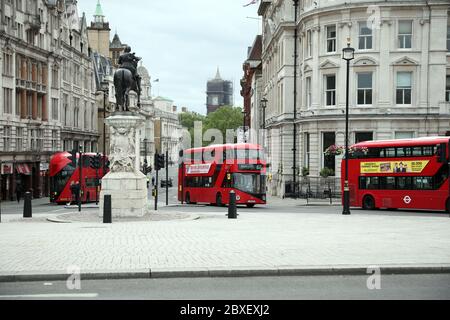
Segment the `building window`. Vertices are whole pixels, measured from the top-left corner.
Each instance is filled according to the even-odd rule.
[[[74,111],[73,126],[75,127],[79,127],[80,120],[79,117],[79,98],[75,98],[73,99],[74,103]]]
[[[373,132],[356,132],[355,135],[355,141],[356,145],[358,143],[370,141],[373,141]]]
[[[447,51],[450,52],[450,25],[448,25],[447,28]]]
[[[336,52],[336,26],[328,26],[326,27],[327,35],[327,52]]]
[[[58,99],[54,98],[51,99],[52,103],[52,119],[54,120],[58,120],[59,107],[58,103]]]
[[[334,132],[324,132],[323,135],[323,152],[324,152],[331,146],[336,144],[336,136]],[[324,168],[332,169],[335,173],[336,167],[336,158],[333,154],[329,156],[325,156],[324,159]]]
[[[27,114],[28,118],[30,118],[31,120],[32,114],[33,101],[32,96],[33,95],[29,94],[27,96]]]
[[[372,73],[358,73],[358,84],[357,97],[358,105],[371,105],[372,103]]]
[[[96,127],[95,114],[95,108],[94,104],[91,104],[92,108],[91,106],[92,113],[91,111],[91,130],[94,131],[95,131]]]
[[[13,76],[13,58],[12,54],[4,52],[3,55],[3,75],[9,76]]]
[[[78,128],[79,124],[79,110],[80,109],[76,108],[74,110],[74,127]]]
[[[307,77],[306,80],[306,85],[305,83],[306,89],[305,87],[306,95],[306,106],[308,109],[311,108],[311,100],[312,96],[311,89],[311,77]]]
[[[66,126],[68,125],[68,96],[69,95],[65,94],[63,96],[63,117],[62,115],[63,121],[63,125]]]
[[[5,126],[3,129],[3,151],[6,152],[10,151],[11,145],[10,146],[11,132],[11,127],[9,126]]]
[[[325,75],[325,79],[326,93],[325,91],[326,106],[335,106],[336,104],[336,76],[334,75],[327,75],[326,77]]]
[[[52,87],[55,88],[59,88],[59,70],[57,68],[53,68],[52,71]]]
[[[411,104],[412,88],[412,73],[410,72],[398,72],[397,75],[397,82],[396,103],[400,105],[409,105]]]
[[[37,113],[38,111],[37,117],[41,119],[42,119],[42,100],[40,96],[38,96],[37,105]]]
[[[21,99],[21,94],[16,88],[16,97],[15,112],[16,116],[20,116],[21,105],[22,97]]]
[[[407,131],[403,132],[399,131],[400,132],[395,132],[395,139],[410,139],[414,138],[414,132]]]
[[[408,48],[412,48],[412,22],[413,21],[410,20],[406,21],[399,21],[398,38],[399,43],[398,44],[399,48],[405,49]]]
[[[7,88],[3,88],[3,112],[6,114],[12,114],[12,109],[13,111],[12,105],[13,89]]]
[[[23,128],[17,127],[16,130],[16,151],[21,152],[19,151],[23,151]]]
[[[38,151],[42,151],[43,149],[44,130],[38,129],[37,132],[37,149]]]
[[[304,167],[309,169],[310,167],[310,152],[311,148],[310,143],[310,135],[309,133],[305,133],[304,138]]]
[[[368,22],[359,22],[359,49],[362,50],[372,49],[372,29],[368,28],[367,23]]]
[[[450,75],[447,75],[446,78],[446,102],[450,102]]]
[[[52,130],[52,151],[58,151],[59,146],[58,135],[58,131],[56,130]]]
[[[311,30],[308,30],[307,33],[307,57],[311,57],[312,55],[312,34]]]
[[[84,103],[84,129],[89,129],[88,116],[88,109],[87,107],[88,105],[86,101]]]

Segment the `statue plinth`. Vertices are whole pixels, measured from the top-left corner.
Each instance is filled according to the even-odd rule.
[[[100,197],[100,216],[103,216],[103,207],[104,195],[111,195],[112,201],[112,218],[129,217],[141,217],[145,215],[147,202],[147,181],[146,177],[140,170],[140,143],[139,130],[144,124],[145,118],[137,114],[130,112],[116,112],[105,120],[106,125],[110,128],[110,155],[108,156],[110,163],[110,171],[102,180],[102,187]]]

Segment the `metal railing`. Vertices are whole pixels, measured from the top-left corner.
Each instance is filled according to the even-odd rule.
[[[296,183],[295,188],[291,180],[285,183],[285,197],[287,198],[314,199],[330,199],[330,203],[336,202],[336,199],[340,199],[342,195],[341,184],[341,178],[331,177],[326,178],[320,177],[299,177],[299,181]]]

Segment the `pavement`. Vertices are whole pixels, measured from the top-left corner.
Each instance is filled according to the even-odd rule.
[[[96,222],[78,222],[67,224],[50,223],[46,217],[55,215],[42,213],[31,220],[24,220],[16,214],[5,215],[0,226],[0,281],[18,281],[65,280],[77,269],[83,279],[171,278],[178,277],[218,277],[255,276],[367,274],[369,267],[379,267],[382,272],[395,274],[434,273],[450,273],[450,218],[444,214],[422,215],[385,213],[356,211],[350,216],[342,216],[338,207],[324,206],[319,215],[306,206],[299,206],[295,199],[279,201],[285,205],[292,200],[292,210],[279,212],[274,204],[270,210],[240,210],[238,220],[230,220],[226,218],[227,208],[210,207],[200,212],[195,206],[187,208],[199,218],[195,220],[150,221],[142,222],[116,222],[106,225]],[[158,213],[172,213],[170,207]],[[72,209],[58,208],[68,213]]]

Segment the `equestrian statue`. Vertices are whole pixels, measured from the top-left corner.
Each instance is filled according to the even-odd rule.
[[[114,84],[116,92],[116,111],[129,111],[130,102],[129,99],[129,92],[132,90],[136,92],[138,96],[138,103],[137,105],[140,109],[141,82],[141,78],[137,72],[138,63],[142,58],[134,56],[136,54],[131,52],[131,47],[127,46],[124,51],[124,53],[120,55],[118,63],[120,68],[114,73]]]

